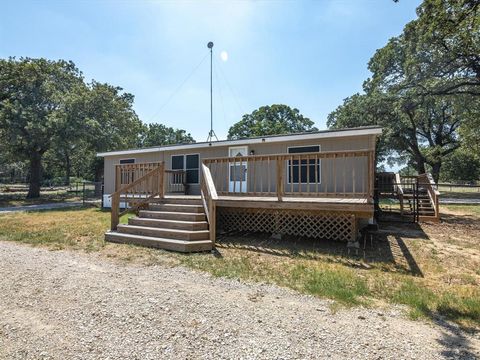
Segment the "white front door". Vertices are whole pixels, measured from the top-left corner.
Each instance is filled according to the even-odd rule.
[[[240,161],[230,162],[229,165],[229,192],[247,192],[247,161]],[[229,157],[246,156],[248,155],[248,146],[243,146],[239,147],[229,147]]]

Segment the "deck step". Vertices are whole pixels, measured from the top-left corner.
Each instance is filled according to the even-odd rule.
[[[420,214],[419,217],[419,221],[437,222],[441,221],[433,214],[429,215],[424,215]]]
[[[204,211],[203,205],[183,204],[178,204],[165,203],[161,204],[150,204],[149,206],[149,210],[156,211],[182,212],[195,213],[203,213]]]
[[[150,218],[168,220],[193,221],[205,221],[206,219],[205,214],[203,213],[179,212],[161,211],[141,210],[138,215],[142,218]]]
[[[118,225],[117,230],[120,233],[126,233],[145,236],[164,238],[186,240],[186,241],[195,240],[208,240],[210,235],[209,230],[202,230],[194,231],[174,229],[152,227],[129,225],[121,224],[123,225]]]
[[[147,218],[133,217],[128,220],[129,225],[145,226],[150,227],[168,228],[173,229],[188,230],[192,231],[197,230],[208,230],[208,223],[205,221],[187,221],[171,220],[163,219]]]
[[[110,231],[105,234],[105,240],[111,242],[137,245],[157,248],[174,251],[185,252],[193,252],[210,251],[213,247],[212,241],[208,240],[187,241],[183,240],[162,238],[138,235]]]
[[[167,198],[159,199],[158,201],[150,202],[150,204],[172,204],[193,205],[202,205],[202,203],[201,198],[182,198],[178,197],[180,198]]]

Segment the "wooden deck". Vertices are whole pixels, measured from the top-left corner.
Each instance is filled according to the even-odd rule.
[[[328,197],[284,197],[281,202],[294,203],[328,203],[333,204],[337,203],[342,204],[367,204],[369,199],[365,198],[360,198]],[[277,196],[218,196],[219,201],[237,201],[242,202],[249,201],[272,202],[278,202]],[[196,200],[201,199],[201,195],[186,195],[166,194],[164,198],[167,199],[177,199]]]
[[[288,209],[329,211],[346,212],[353,212],[362,217],[372,217],[374,208],[373,204],[368,202],[368,198],[364,197],[355,198],[335,197],[283,197],[281,202],[276,196],[219,196],[215,206],[222,207],[256,208],[273,209]],[[165,199],[201,199],[201,195],[165,195]]]
[[[171,194],[180,190],[189,191],[184,182],[186,173],[165,169],[165,163],[117,165],[116,175],[117,185],[112,197],[112,213],[111,230],[106,237],[113,241],[143,244],[181,251],[203,251],[215,245],[217,228],[224,231],[253,231],[346,241],[353,241],[357,238],[359,224],[373,217],[374,211],[373,194],[374,150],[356,150],[333,152],[238,156],[225,158],[203,159],[199,173],[200,195]],[[140,218],[129,220],[129,225],[119,225],[119,217],[128,211],[136,211]]]

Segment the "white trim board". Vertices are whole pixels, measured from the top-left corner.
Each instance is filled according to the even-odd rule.
[[[291,135],[286,135],[259,137],[247,139],[233,140],[225,140],[206,143],[205,142],[179,145],[173,145],[142,149],[136,149],[128,150],[97,153],[98,158],[99,157],[136,154],[169,151],[186,150],[213,147],[247,145],[263,143],[271,143],[291,141],[308,140],[357,136],[370,135],[379,135],[382,133],[382,129],[378,127],[372,128],[361,128],[319,132]]]

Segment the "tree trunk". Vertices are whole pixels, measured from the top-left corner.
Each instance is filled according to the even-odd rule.
[[[104,169],[104,164],[103,159],[96,159],[94,162],[94,180],[95,182],[99,182],[102,181]]]
[[[65,185],[70,185],[71,169],[71,161],[68,153],[66,154],[65,155]]]
[[[34,153],[30,156],[29,177],[29,190],[26,198],[36,198],[40,197],[41,175],[41,155],[38,153]]]
[[[416,156],[415,163],[416,161],[416,167],[418,174],[422,174],[426,173],[425,161],[424,160],[422,157]]]
[[[441,161],[438,161],[432,165],[432,176],[435,183],[438,184],[440,172],[441,167],[442,163]]]

